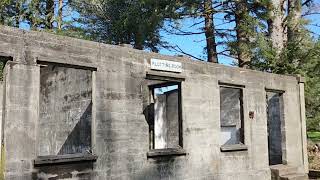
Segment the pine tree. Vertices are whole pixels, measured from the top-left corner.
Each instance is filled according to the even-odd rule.
[[[237,0],[235,3],[236,8],[235,9],[235,20],[236,24],[237,42],[237,51],[238,61],[239,67],[248,68],[250,67],[251,56],[250,49],[250,31],[252,31],[250,24],[249,13],[248,4],[246,0]]]
[[[268,28],[268,34],[270,39],[272,43],[272,46],[274,49],[278,58],[279,58],[280,55],[285,45],[286,40],[285,33],[284,21],[285,17],[285,11],[284,6],[285,0],[272,0],[267,6],[268,14],[269,16],[267,20]]]
[[[0,3],[0,24],[2,24],[15,27],[19,27],[23,14],[23,8],[24,0],[5,0],[1,2]]]
[[[113,44],[132,44],[137,49],[150,49],[151,51],[158,52],[159,47],[162,43],[159,32],[160,29],[163,25],[164,20],[171,11],[171,5],[172,1],[168,0],[160,1],[130,0],[100,0],[96,1],[90,0],[76,0],[72,2],[71,6],[80,13],[81,17],[77,22],[85,25],[83,30],[92,37],[91,38],[97,41]]]

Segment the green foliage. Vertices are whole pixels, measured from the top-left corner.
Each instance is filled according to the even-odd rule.
[[[279,56],[276,53],[276,49],[273,49],[269,38],[261,34],[256,38],[256,46],[253,50],[253,56],[251,66],[253,69],[280,74],[295,75],[300,74],[306,78],[305,91],[307,126],[307,130],[320,130],[320,58],[320,40],[313,40],[308,32],[302,26],[296,35],[295,39],[287,43],[287,44],[282,51]]]
[[[19,21],[21,17],[22,13],[22,9],[23,9],[22,5],[24,1],[25,0],[5,0],[0,2],[0,24],[8,25],[10,26],[19,27]]]
[[[308,139],[311,139],[313,141],[320,141],[320,132],[318,131],[310,131],[306,133],[308,134],[307,135]]]
[[[50,30],[47,32],[56,33],[54,34],[65,36],[72,37],[74,38],[88,40],[93,41],[95,40],[81,28],[77,27],[74,27],[70,26],[72,27],[67,27],[67,31],[66,29],[58,30],[53,30],[55,31],[51,30],[50,32]]]
[[[131,44],[138,49],[149,49],[153,51],[158,51],[158,45],[162,44],[161,38],[159,32],[160,29],[163,25],[164,19],[172,12],[173,12],[170,0],[157,1],[149,0],[74,0],[71,5],[74,8],[80,13],[81,17],[77,20],[82,25],[84,31],[91,36],[91,38],[97,41],[113,44]]]
[[[306,95],[306,106],[307,112],[306,110],[307,120],[307,126],[308,130],[316,130],[314,129],[320,130],[320,60],[319,62],[320,56],[320,41],[318,40],[315,44],[313,48],[310,52],[307,57],[308,61],[303,64],[303,68],[302,71],[307,80],[305,91],[306,92],[305,97]]]

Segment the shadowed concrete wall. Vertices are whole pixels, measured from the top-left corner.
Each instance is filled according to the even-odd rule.
[[[269,154],[269,161],[271,165],[280,164],[282,164],[282,141],[284,140],[282,137],[282,126],[281,126],[283,119],[283,106],[282,95],[278,93],[271,92],[267,92],[267,99],[268,129]]]
[[[92,72],[89,70],[85,70],[58,66],[53,64],[51,64],[40,68],[40,114],[38,128],[39,126],[38,141],[39,139],[38,150],[38,156],[65,154],[84,153],[91,150],[91,134],[92,102]]]
[[[179,103],[178,90],[174,90],[166,93],[167,99],[167,104],[166,109],[167,109],[168,133],[168,147],[171,148],[175,148],[179,147]]]
[[[13,62],[8,63],[5,87],[4,133],[5,165],[4,175],[6,179],[40,179],[66,177],[70,179],[179,179],[252,180],[261,179],[265,180],[270,179],[270,173],[268,159],[267,115],[266,110],[266,88],[286,91],[283,96],[284,106],[285,135],[286,139],[284,147],[283,161],[289,165],[299,167],[299,171],[306,171],[303,166],[308,163],[303,150],[306,145],[301,132],[305,129],[303,118],[304,114],[300,106],[303,90],[299,90],[299,86],[296,77],[283,76],[230,67],[209,63],[194,61],[187,58],[167,56],[126,48],[47,34],[40,32],[28,32],[7,27],[0,26],[0,53],[5,53],[13,57]],[[97,69],[92,76],[92,150],[99,158],[90,165],[75,163],[46,166],[48,170],[41,170],[33,165],[33,160],[37,158],[37,152],[42,138],[38,135],[39,130],[40,69],[37,60],[88,67]],[[149,127],[143,112],[145,108],[143,103],[148,100],[149,95],[146,72],[150,70],[150,58],[165,59],[182,63],[185,80],[181,84],[182,120],[183,148],[188,154],[184,156],[171,156],[148,158],[146,154],[149,150]],[[248,151],[220,152],[220,92],[219,81],[243,85],[244,135]],[[249,111],[253,111],[255,115],[253,119],[249,119]],[[174,76],[177,74],[161,72],[165,76]]]

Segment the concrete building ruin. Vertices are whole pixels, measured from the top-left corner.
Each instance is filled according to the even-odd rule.
[[[285,178],[296,178],[305,179],[308,171],[308,160],[307,156],[304,97],[304,79],[299,77],[285,76],[196,61],[183,57],[166,56],[122,47],[103,44],[38,32],[27,32],[22,30],[0,26],[0,53],[3,64],[3,74],[0,88],[1,122],[1,176],[5,179],[137,179],[155,180],[162,179],[267,180]]]

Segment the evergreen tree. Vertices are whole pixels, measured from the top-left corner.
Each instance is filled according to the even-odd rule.
[[[23,15],[23,8],[24,0],[4,0],[0,2],[0,24],[9,25],[7,26],[19,27],[20,22]]]
[[[168,0],[161,1],[145,0],[75,0],[71,5],[79,12],[81,16],[77,21],[83,25],[84,31],[97,41],[113,44],[131,44],[137,49],[148,49],[155,52],[158,52],[159,48],[163,43],[160,36],[159,31],[162,26],[165,19],[169,13],[173,12],[171,8],[172,1]]]

